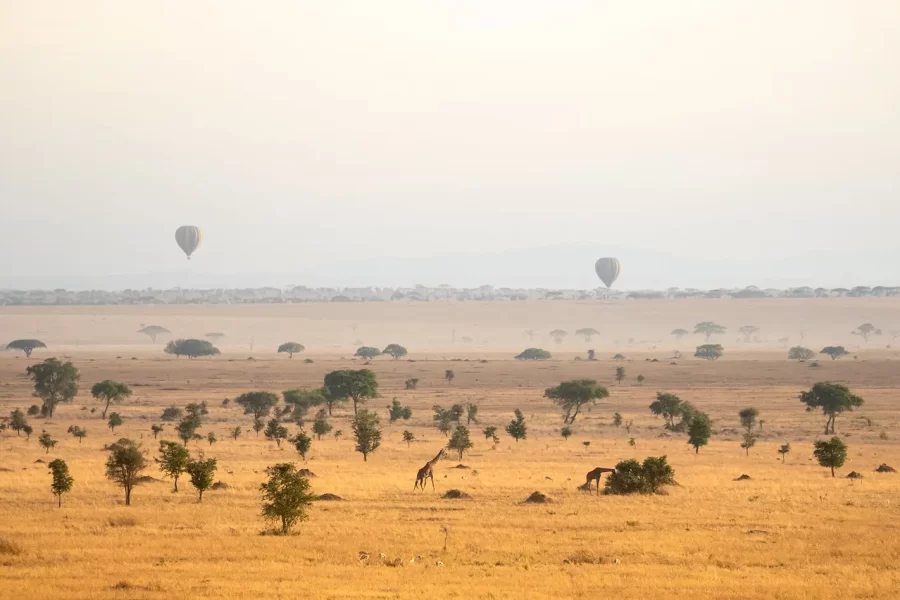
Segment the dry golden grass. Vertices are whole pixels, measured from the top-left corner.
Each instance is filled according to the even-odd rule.
[[[388,598],[452,597],[509,598],[579,597],[730,599],[809,598],[896,598],[900,583],[896,567],[900,544],[896,521],[900,475],[873,472],[881,462],[900,468],[900,414],[896,402],[900,371],[890,352],[869,352],[856,361],[826,361],[818,370],[784,360],[782,350],[732,355],[720,362],[645,363],[644,358],[669,356],[667,351],[630,350],[628,363],[555,361],[527,365],[482,351],[488,362],[450,362],[440,352],[415,354],[416,362],[377,360],[370,365],[378,374],[383,397],[372,403],[381,412],[394,396],[414,408],[412,421],[385,427],[385,443],[365,464],[354,450],[346,408],[333,421],[346,437],[315,442],[307,466],[316,473],[314,492],[342,495],[344,502],[318,502],[293,537],[262,536],[258,489],[265,467],[279,461],[302,462],[292,449],[246,435],[236,442],[227,437],[228,429],[251,422],[236,406],[222,407],[221,400],[251,389],[281,390],[320,384],[325,372],[360,363],[312,350],[313,364],[262,353],[253,362],[231,352],[213,360],[175,360],[135,346],[124,352],[66,351],[82,371],[82,394],[49,422],[32,419],[36,432],[31,441],[7,435],[0,446],[0,598],[253,598],[257,597]],[[122,436],[141,439],[150,456],[157,450],[150,431],[163,407],[207,399],[211,412],[201,432],[215,431],[220,441],[210,448],[205,442],[190,447],[219,459],[218,477],[231,489],[206,494],[201,505],[186,478],[175,495],[168,480],[136,488],[131,508],[123,505],[123,493],[104,478],[105,445]],[[514,408],[522,408],[529,423],[529,439],[517,444],[504,434],[496,450],[473,430],[474,449],[462,460],[471,469],[455,469],[456,458],[439,462],[435,470],[436,491],[412,492],[416,470],[447,441],[430,425],[431,405],[468,401],[481,404],[480,424],[506,425]],[[838,418],[838,430],[850,445],[850,460],[834,479],[811,459],[812,442],[825,424],[821,415],[804,412],[796,394],[816,380],[843,380],[867,400],[862,410]],[[588,470],[627,458],[667,454],[680,484],[655,497],[595,497],[576,491]],[[682,436],[660,437],[665,431],[647,409],[656,391],[673,391],[711,415],[717,435],[697,456]],[[541,396],[545,387],[576,377],[593,377],[609,385],[612,396],[580,418],[568,443],[559,438],[560,414]],[[87,391],[92,383],[109,377],[134,385],[135,398],[118,408],[126,424],[114,435],[104,426]],[[0,354],[0,412],[33,404],[24,369],[32,360]],[[765,421],[763,437],[747,458],[739,446],[738,409],[756,405]],[[45,462],[57,457],[67,460],[76,484],[57,509]],[[47,456],[34,439],[45,428],[61,443]],[[610,423],[616,410],[636,423],[630,436]],[[549,505],[526,505],[521,502],[536,489],[552,497]],[[64,431],[73,423],[89,429],[82,445]],[[623,363],[630,382],[616,386],[611,375]],[[794,448],[784,465],[775,450],[787,440]],[[450,488],[463,490],[471,499],[441,500]],[[403,567],[382,566],[378,554],[403,559]],[[420,439],[409,448],[400,440],[404,428]],[[419,390],[403,390],[404,379],[419,377]],[[441,380],[448,367],[457,371],[452,387]],[[845,479],[851,469],[864,473],[864,480]],[[368,565],[357,561],[360,550],[372,554]],[[632,383],[638,373],[648,378],[642,387]],[[173,440],[171,424],[162,436]],[[752,480],[733,481],[745,472]],[[162,478],[154,466],[146,473]]]

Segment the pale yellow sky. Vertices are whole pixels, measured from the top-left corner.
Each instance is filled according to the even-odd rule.
[[[582,244],[667,251],[737,260],[833,250],[835,245],[876,252],[900,250],[895,230],[900,214],[900,7],[896,0],[551,2],[501,0],[312,2],[0,0],[0,248],[8,274],[97,274],[187,269],[171,238],[176,226],[191,222],[207,232],[199,268],[219,272],[286,271],[363,256],[428,256],[537,246]]]

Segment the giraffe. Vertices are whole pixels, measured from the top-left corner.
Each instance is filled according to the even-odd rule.
[[[432,459],[425,464],[422,468],[418,470],[414,486],[414,490],[417,489],[421,484],[421,490],[425,490],[424,484],[426,480],[430,478],[432,483],[433,489],[434,491],[433,470],[433,466],[446,454],[442,447],[438,454]]]
[[[590,493],[591,489],[591,485],[593,481],[597,481],[597,494],[599,495],[600,480],[603,473],[614,473],[616,469],[612,468],[599,467],[587,472],[585,486]]]

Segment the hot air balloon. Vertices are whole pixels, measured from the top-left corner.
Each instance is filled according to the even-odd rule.
[[[175,238],[178,245],[186,254],[189,261],[192,254],[200,244],[202,236],[201,231],[198,227],[192,226],[180,226],[175,233]]]
[[[605,257],[597,260],[595,264],[595,270],[597,275],[606,286],[608,289],[613,284],[621,272],[621,264],[618,259],[610,257]]]

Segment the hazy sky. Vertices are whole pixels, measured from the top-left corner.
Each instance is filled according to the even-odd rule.
[[[825,260],[846,252],[898,257],[900,212],[900,2],[893,0],[528,1],[524,0],[245,2],[220,0],[0,1],[0,275],[78,276],[130,273],[211,273],[300,272],[359,258],[415,258],[557,245],[626,248],[742,263],[811,253]],[[173,231],[181,223],[202,226],[205,243],[189,264],[175,247]],[[900,268],[885,262],[885,282],[900,283]],[[456,283],[466,276],[452,271],[425,283]],[[346,284],[370,284],[357,273]]]

